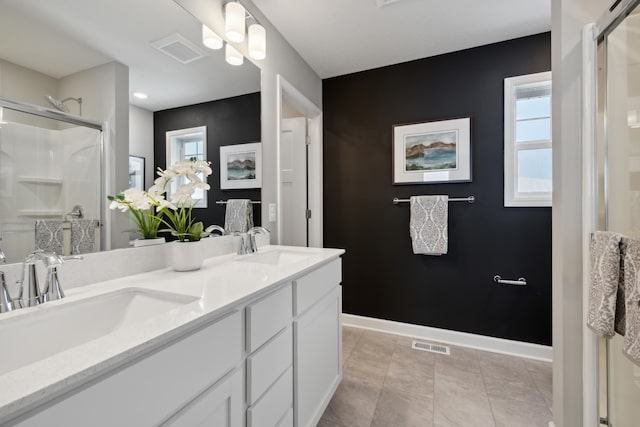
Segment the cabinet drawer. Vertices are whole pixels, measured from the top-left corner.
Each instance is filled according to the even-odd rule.
[[[242,358],[242,320],[240,310],[229,315],[160,350],[155,353],[128,366],[62,400],[20,423],[19,426],[77,426],[108,427],[126,424],[132,426],[148,426],[160,424],[235,367]]]
[[[248,306],[246,310],[246,323],[247,327],[246,340],[247,350],[250,354],[257,349],[277,333],[291,323],[292,314],[292,299],[291,284],[287,284],[285,287]]]
[[[292,407],[293,399],[293,371],[291,366],[287,370],[265,394],[259,399],[257,403],[248,409],[247,414],[247,427],[276,427],[285,413]]]
[[[341,259],[339,258],[323,266],[312,272],[293,281],[294,303],[294,315],[298,315],[302,313],[341,283]]]
[[[293,357],[293,335],[291,327],[287,327],[285,330],[247,359],[247,400],[249,405],[252,405],[276,380],[288,367],[292,365]]]

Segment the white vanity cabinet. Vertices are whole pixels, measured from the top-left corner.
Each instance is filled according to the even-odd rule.
[[[294,356],[294,387],[296,391],[294,413],[295,427],[314,427],[329,403],[342,378],[341,289],[341,259],[337,259],[294,281],[294,339],[295,345]]]
[[[286,276],[269,290],[226,306],[218,317],[159,346],[151,347],[146,352],[93,377],[89,382],[33,405],[35,409],[8,424],[22,427],[57,426],[73,427],[150,426],[183,427],[315,427],[341,380],[341,258],[335,258],[319,267],[308,269],[297,276]]]
[[[132,426],[152,426],[159,425],[182,410],[183,419],[187,419],[183,408],[200,395],[204,401],[212,395],[210,388],[235,368],[242,359],[242,312],[236,310],[230,314],[162,349],[84,387],[16,425],[23,427],[60,426],[72,427],[89,426],[95,427]],[[237,377],[231,376],[227,396],[215,400],[233,402],[235,406],[230,406],[225,423],[212,425],[219,426],[240,427],[243,419],[242,386],[237,392],[232,386],[238,383]],[[215,412],[212,419],[219,419],[221,414]],[[188,425],[178,420],[173,425]],[[200,405],[195,405],[195,411],[199,410]]]

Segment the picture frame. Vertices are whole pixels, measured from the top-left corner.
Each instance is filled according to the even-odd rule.
[[[233,189],[241,189],[262,188],[262,162],[261,143],[257,142],[225,146],[220,146],[220,187],[222,190]]]
[[[139,190],[144,191],[146,186],[145,183],[145,158],[137,156],[129,156],[129,188],[134,188]]]
[[[393,184],[417,184],[438,183],[471,182],[471,174],[470,117],[453,119],[396,125],[393,126]]]

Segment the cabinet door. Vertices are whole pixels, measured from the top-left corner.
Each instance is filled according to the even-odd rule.
[[[237,370],[233,375],[219,383],[213,385],[162,425],[164,427],[241,427],[243,424],[243,413],[242,370]]]
[[[295,386],[294,409],[295,427],[308,427],[316,425],[334,393],[342,377],[341,322],[341,289],[338,285],[333,291],[296,320],[294,324],[294,380]]]

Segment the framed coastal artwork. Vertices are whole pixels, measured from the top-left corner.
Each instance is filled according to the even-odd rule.
[[[471,182],[470,122],[470,118],[456,119],[397,125],[393,126],[393,184],[439,183],[458,182]]]
[[[247,143],[220,147],[220,173],[221,189],[240,189],[261,188],[262,184],[262,166],[261,143]]]

